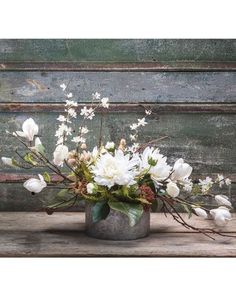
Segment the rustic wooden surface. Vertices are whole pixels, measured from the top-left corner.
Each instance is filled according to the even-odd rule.
[[[170,216],[166,218],[163,214],[151,214],[151,232],[149,237],[133,241],[108,241],[91,238],[86,236],[84,222],[84,213],[56,213],[49,217],[45,213],[7,212],[0,212],[0,256],[3,257],[61,257],[116,256],[178,257],[236,257],[236,238],[216,236],[214,241],[200,234],[188,231],[172,220]],[[197,217],[190,219],[191,224],[201,227],[212,225],[211,221],[204,221]],[[236,236],[236,214],[230,224],[223,231]]]

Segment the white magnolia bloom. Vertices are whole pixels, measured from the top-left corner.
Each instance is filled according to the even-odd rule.
[[[101,94],[97,92],[96,92],[92,94],[92,99],[97,100],[99,100],[101,96]]]
[[[224,182],[224,177],[225,176],[218,174],[217,178],[217,182],[218,182],[220,188],[223,186]]]
[[[40,174],[38,174],[39,178],[40,179],[32,178],[31,178],[25,182],[24,182],[23,186],[29,191],[33,193],[38,193],[42,191],[42,189],[46,187],[47,185],[45,181],[44,180],[43,176]]]
[[[60,145],[58,145],[55,150],[53,154],[54,157],[53,162],[55,165],[59,166],[63,166],[63,162],[68,158],[69,152],[68,147],[62,144]]]
[[[113,142],[107,142],[105,146],[105,149],[110,150],[110,149],[114,149],[115,147],[115,143]]]
[[[218,205],[224,205],[222,206],[232,207],[232,205],[230,201],[229,201],[227,196],[223,195],[217,195],[216,194],[215,199]]]
[[[228,178],[225,179],[225,183],[227,186],[231,185],[231,180]]]
[[[17,131],[15,132],[18,136],[26,138],[30,141],[33,141],[34,137],[34,136],[38,134],[38,126],[32,118],[29,118],[23,122],[22,129],[24,131]]]
[[[185,161],[181,158],[175,162],[175,163],[173,167],[173,171],[174,171],[171,176],[171,179],[174,181],[183,181],[191,175],[193,169],[192,168],[189,164],[183,162]]]
[[[148,124],[145,120],[145,117],[141,119],[138,119],[138,126],[144,126]]]
[[[64,83],[59,86],[61,87],[64,92],[67,87]]]
[[[205,180],[203,180],[199,179],[199,184],[201,187],[202,193],[205,193],[212,187],[213,183],[212,178],[208,177],[207,176]]]
[[[66,100],[66,102],[65,106],[68,107],[77,107],[78,105],[78,103],[72,100]]]
[[[141,156],[140,165],[140,172],[143,172],[148,171],[148,172],[155,183],[157,184],[170,176],[171,168],[167,163],[167,158],[160,154],[159,149],[154,149],[154,147],[146,147]]]
[[[68,108],[70,109],[66,110],[69,116],[73,118],[76,118],[77,117],[77,113],[76,112],[73,108]]]
[[[124,155],[124,153],[120,150],[116,150],[114,156],[109,153],[102,154],[97,160],[95,164],[91,167],[91,171],[94,175],[94,179],[97,184],[106,186],[110,188],[116,184],[121,185],[125,185],[129,186],[136,183],[135,179],[134,179],[137,174],[135,167],[138,163],[137,159],[130,158],[129,154]]]
[[[232,219],[230,214],[229,209],[223,206],[219,207],[220,208],[210,210],[210,213],[214,219],[215,224],[218,226],[222,226],[226,225],[228,221]]]
[[[7,157],[1,157],[1,159],[4,165],[11,166],[9,167],[14,167],[13,163],[11,158]]]
[[[42,143],[39,137],[36,137],[35,142],[35,147],[36,151],[39,151],[39,147],[42,146]]]
[[[101,103],[103,108],[109,108],[109,98],[105,97],[101,99]]]
[[[180,192],[180,190],[176,184],[177,183],[171,182],[170,181],[167,185],[167,189],[166,190],[169,196],[173,197],[174,198],[178,196]]]
[[[203,209],[201,208],[193,208],[195,212],[198,216],[204,218],[205,220],[208,216],[207,212]]]
[[[70,141],[77,143],[85,143],[86,141],[86,139],[80,136],[75,136],[77,137],[72,137],[74,138]]]
[[[72,95],[74,94],[70,93],[66,95],[68,99],[69,98],[72,98],[74,96]]]
[[[95,187],[93,183],[88,183],[86,187],[87,189],[87,193],[89,194],[93,194],[94,189]]]

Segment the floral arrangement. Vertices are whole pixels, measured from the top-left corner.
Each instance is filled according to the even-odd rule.
[[[8,132],[6,133],[20,142],[26,150],[24,155],[16,149],[17,158],[2,157],[3,163],[10,166],[28,169],[37,167],[47,170],[36,178],[30,178],[22,185],[33,194],[39,193],[48,186],[56,186],[62,188],[52,201],[46,205],[46,211],[50,214],[59,209],[73,207],[83,200],[93,204],[92,212],[94,223],[107,217],[111,209],[121,212],[129,217],[130,226],[134,226],[140,219],[144,211],[160,209],[172,215],[175,220],[186,228],[198,231],[212,238],[212,234],[226,235],[216,228],[197,228],[188,223],[179,212],[180,207],[190,215],[194,214],[204,219],[209,218],[213,219],[217,227],[223,227],[231,218],[230,210],[232,206],[228,197],[222,194],[214,195],[211,192],[214,187],[230,186],[231,182],[229,178],[224,178],[221,174],[215,179],[208,177],[203,180],[191,180],[192,167],[181,158],[176,161],[173,166],[169,165],[165,156],[161,154],[157,146],[158,139],[146,144],[138,143],[140,129],[147,124],[147,118],[153,111],[145,109],[145,115],[130,126],[130,139],[121,139],[116,143],[112,142],[102,143],[102,131],[98,140],[98,145],[89,151],[85,140],[90,131],[85,123],[94,118],[96,110],[101,108],[106,111],[109,107],[109,99],[96,92],[92,96],[91,105],[79,108],[77,101],[72,100],[73,94],[67,91],[67,85],[60,85],[65,96],[65,112],[58,117],[58,128],[55,134],[57,140],[55,149],[52,157],[46,154],[45,148],[40,139],[38,126],[31,117],[23,123],[21,131]],[[216,205],[214,209],[205,203],[206,197],[213,197]],[[53,182],[48,172],[59,175],[58,180]],[[81,123],[75,131],[74,122]],[[201,201],[195,201],[198,196],[202,197]],[[75,149],[68,149],[73,144]]]

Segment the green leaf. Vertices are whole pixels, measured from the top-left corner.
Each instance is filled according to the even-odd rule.
[[[42,144],[38,144],[40,145],[37,145],[37,151],[42,154],[45,154],[45,148]]]
[[[158,208],[158,203],[156,199],[152,202],[151,209],[153,212],[156,212]]]
[[[94,223],[98,222],[103,219],[106,219],[110,211],[110,208],[106,201],[102,201],[104,202],[97,202],[92,208],[92,218]]]
[[[59,197],[63,197],[68,193],[68,189],[63,189],[61,191],[60,189],[60,193],[59,191],[57,195]]]
[[[36,166],[37,164],[37,162],[33,160],[32,154],[28,153],[24,156],[24,159],[26,162],[32,164],[30,165]]]
[[[51,178],[49,174],[46,172],[43,173],[44,180],[48,183],[52,182],[51,181]]]
[[[138,223],[143,213],[143,207],[141,204],[131,203],[119,202],[115,202],[109,201],[109,203],[108,203],[111,209],[118,211],[128,216],[130,225],[131,227]]]

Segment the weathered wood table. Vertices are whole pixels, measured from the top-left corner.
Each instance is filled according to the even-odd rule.
[[[198,256],[213,257],[218,256],[231,257],[236,256],[236,238],[215,236],[215,241],[209,239],[201,234],[190,232],[185,229],[174,222],[171,217],[166,218],[163,214],[152,214],[151,219],[151,232],[149,237],[133,241],[113,241],[99,240],[87,237],[84,232],[84,213],[56,213],[51,216],[46,215],[45,213],[13,212],[0,212],[0,257],[56,257],[61,256],[68,257],[111,256],[135,256],[158,257]],[[236,214],[230,224],[223,231],[232,233],[236,235]],[[191,219],[191,223],[202,227],[209,226],[210,221],[204,221],[197,217]]]

